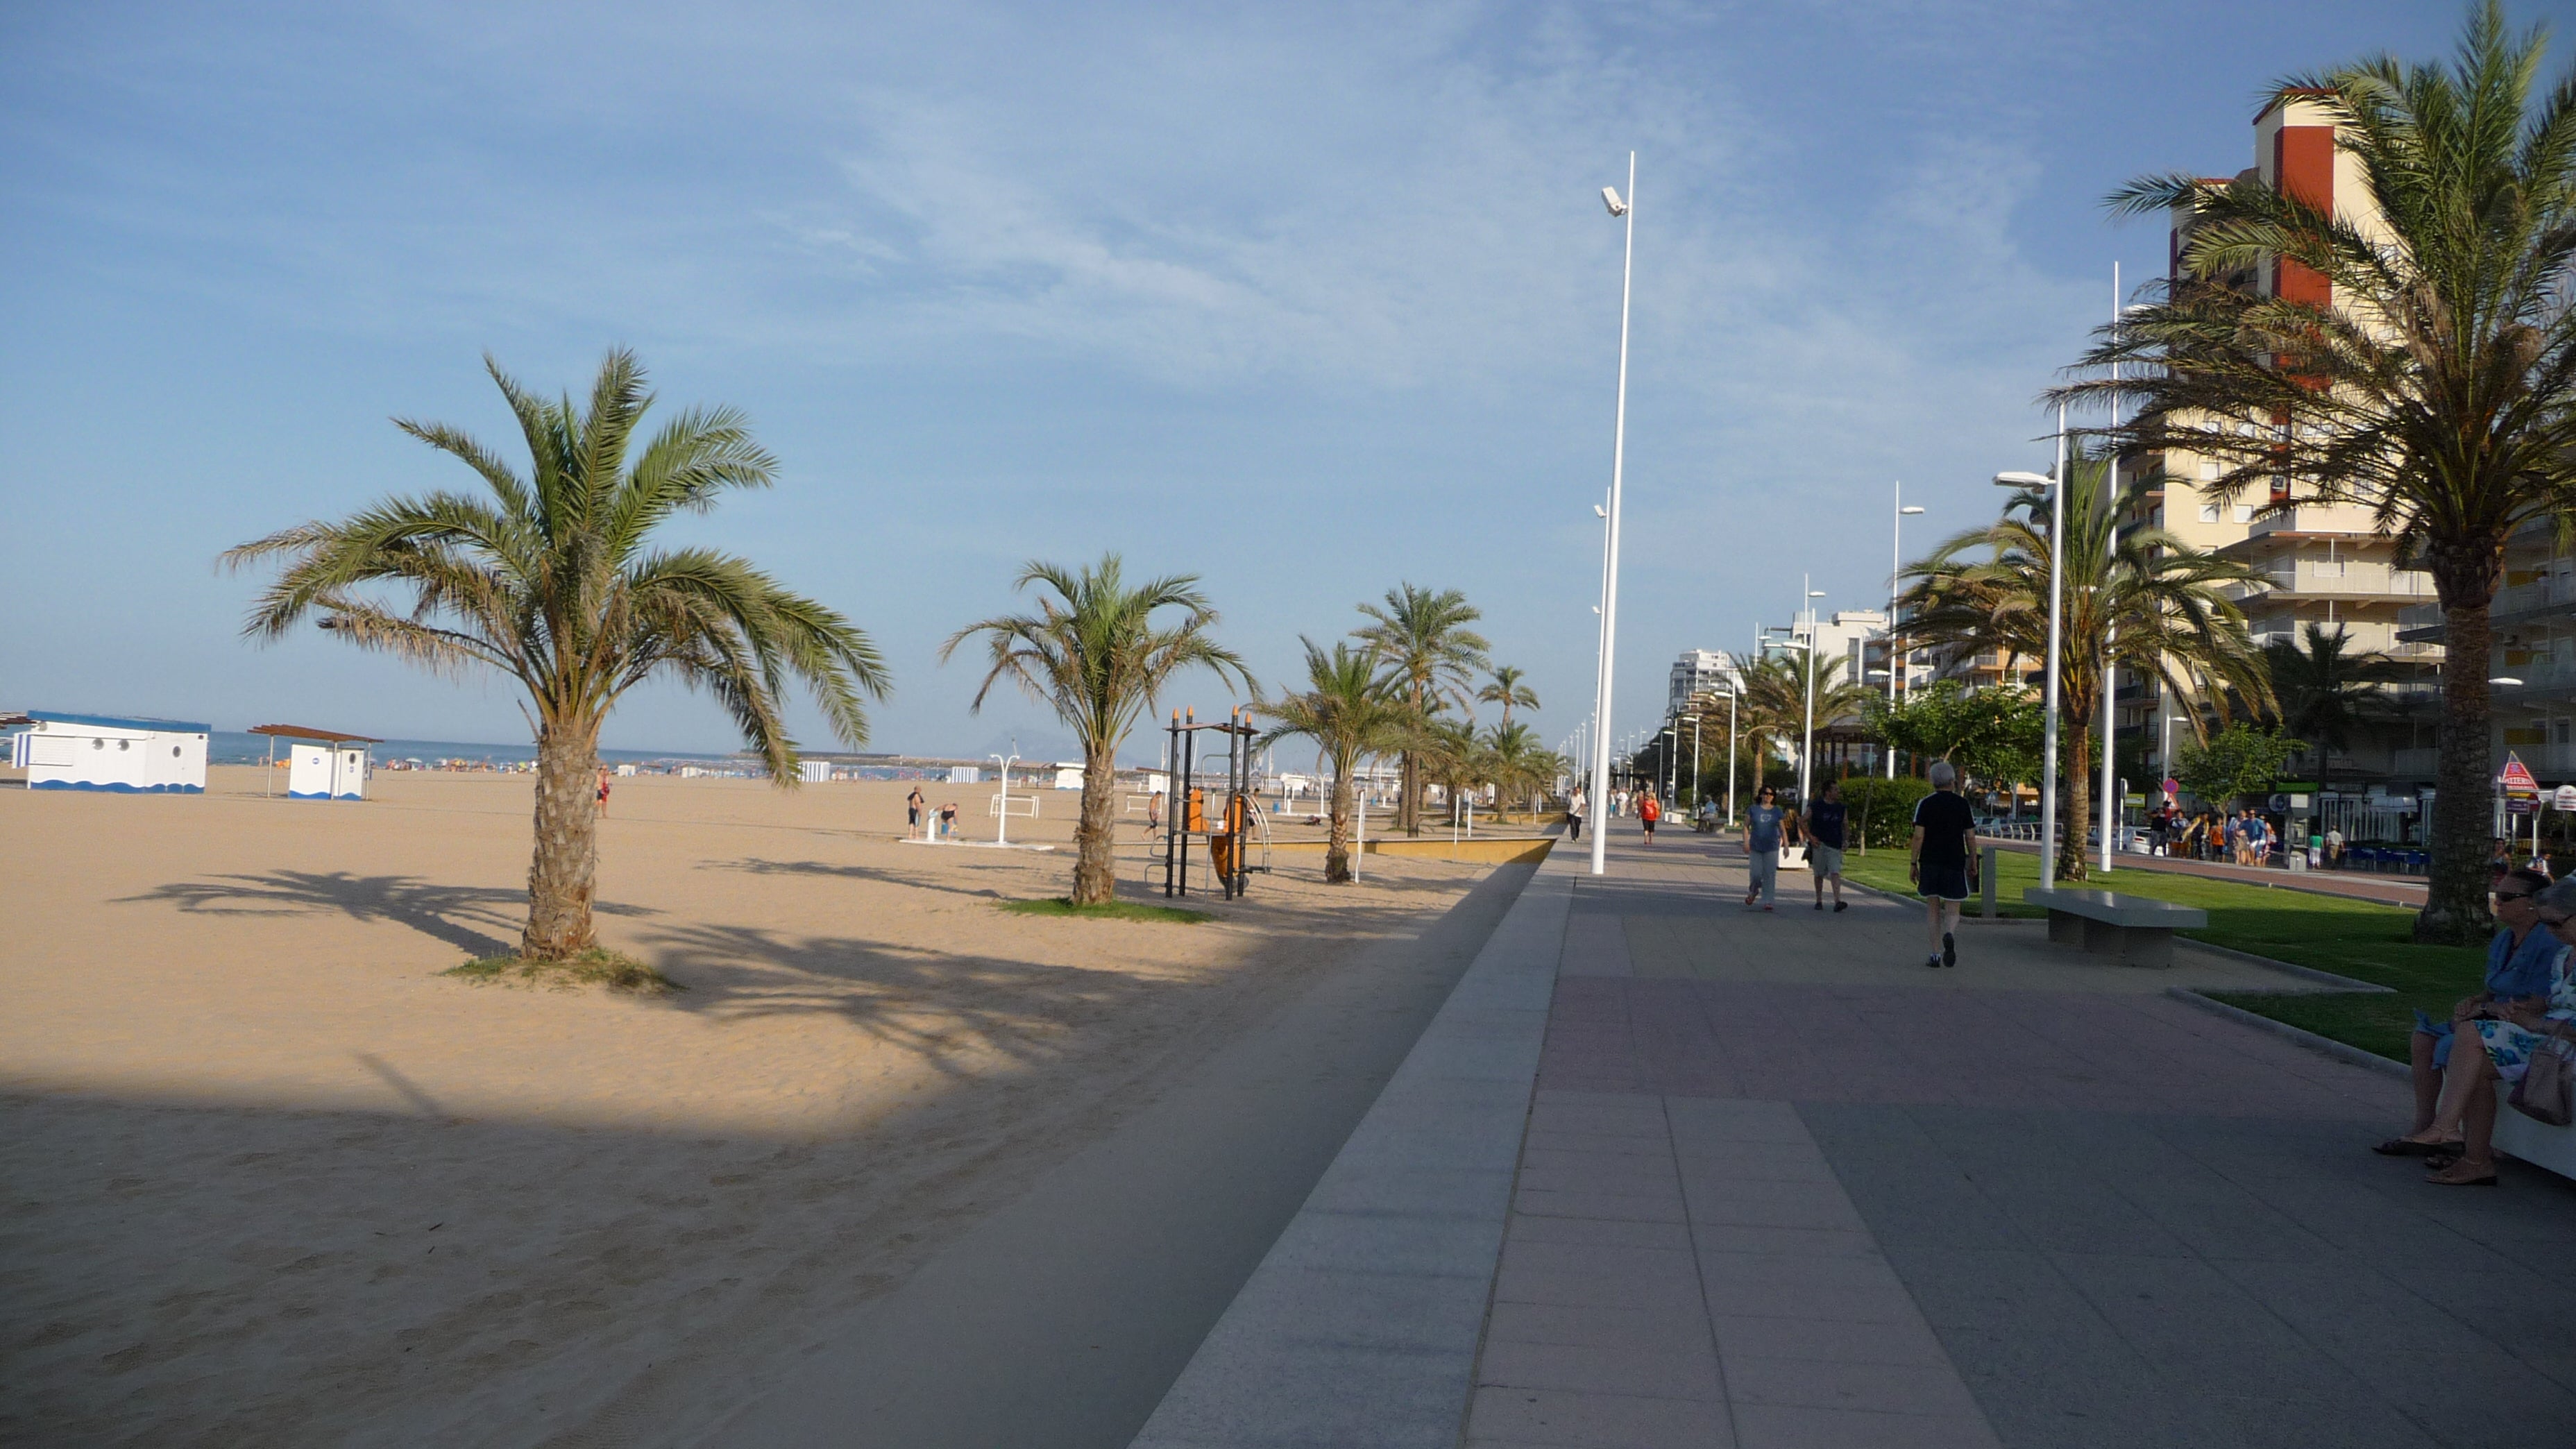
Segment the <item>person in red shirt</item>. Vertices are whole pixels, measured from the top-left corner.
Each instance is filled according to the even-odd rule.
[[[1648,788],[1641,795],[1638,810],[1646,845],[1651,846],[1655,828],[1661,814],[1661,806],[1652,788]]]

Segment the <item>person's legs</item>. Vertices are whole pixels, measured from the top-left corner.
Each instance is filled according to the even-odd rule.
[[[1777,876],[1780,853],[1775,849],[1761,854],[1759,858],[1761,863],[1759,880],[1762,905],[1767,909],[1776,903]]]
[[[2435,1060],[2437,1039],[2432,1033],[2417,1031],[2410,1036],[2410,1068],[2416,1104],[2415,1120],[2410,1135],[2421,1137],[2434,1121],[2443,1087],[2443,1074]]]
[[[1940,903],[1942,926],[1940,944],[1942,965],[1947,966],[1956,966],[1955,931],[1961,918],[1963,903],[1943,898]]]
[[[1941,940],[1944,933],[1944,903],[1938,896],[1926,896],[1927,917],[1928,964],[1937,965],[1940,958]]]

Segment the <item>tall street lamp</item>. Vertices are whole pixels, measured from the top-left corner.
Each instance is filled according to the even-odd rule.
[[[1815,679],[1819,650],[1813,600],[1824,597],[1824,592],[1811,589],[1811,577],[1802,573],[1802,602],[1806,618],[1805,648],[1807,657],[1804,729],[1801,752],[1798,801],[1801,812],[1811,804],[1811,766],[1814,724]]]
[[[1631,153],[1626,198],[1614,188],[1603,188],[1603,198],[1612,217],[1625,219],[1620,345],[1615,419],[1613,472],[1607,512],[1595,716],[1604,728],[1595,748],[1596,779],[1608,778],[1608,738],[1613,680],[1621,503],[1624,461],[1625,394],[1628,368],[1630,302],[1633,276],[1633,208],[1635,153]],[[1596,830],[1592,843],[1589,873],[1599,877],[1606,869],[1606,833]]]
[[[2043,887],[2054,885],[2057,759],[2059,722],[2062,566],[2066,461],[2065,408],[2059,407],[2054,476],[2017,471],[1996,474],[1995,485],[2017,489],[2044,488],[2051,498],[2049,616],[2045,670],[2043,759],[2042,763],[2041,880]]]
[[[1904,517],[1922,515],[1925,510],[1920,506],[1904,506],[1901,501],[1901,479],[1895,483],[1896,504],[1893,531],[1890,607],[1888,615],[1889,669],[1889,701],[1892,708],[1897,703],[1899,678],[1904,670],[1897,631],[1901,570],[1901,528]],[[1893,746],[1881,745],[1886,756],[1885,767],[1886,777],[1892,779],[1896,776]]]

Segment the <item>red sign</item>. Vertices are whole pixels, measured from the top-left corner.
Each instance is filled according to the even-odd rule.
[[[2509,799],[2536,799],[2539,793],[2536,780],[2515,754],[2509,752],[2507,762],[2498,776],[2498,782]]]

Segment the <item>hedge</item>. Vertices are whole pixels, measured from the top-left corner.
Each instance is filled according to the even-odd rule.
[[[1904,846],[1909,838],[1915,805],[1932,790],[1927,780],[1903,775],[1894,779],[1857,776],[1839,781],[1842,799],[1849,810],[1849,837],[1870,848],[1892,848]]]

